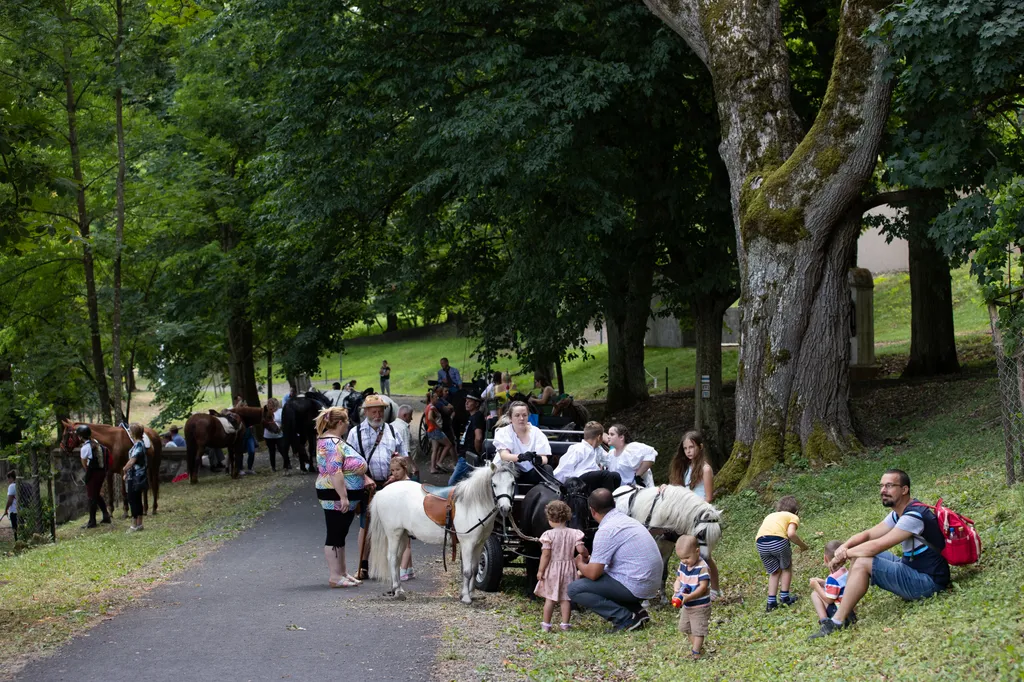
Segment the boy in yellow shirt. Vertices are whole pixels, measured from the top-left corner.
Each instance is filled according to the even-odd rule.
[[[784,496],[776,503],[776,512],[766,515],[756,535],[756,547],[769,578],[766,612],[774,611],[780,604],[786,606],[793,604],[798,598],[794,595],[790,595],[789,590],[792,579],[792,557],[791,542],[796,544],[801,550],[807,550],[807,545],[796,535],[800,521],[797,515],[798,505],[795,496]]]

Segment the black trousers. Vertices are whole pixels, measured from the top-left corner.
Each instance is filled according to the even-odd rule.
[[[599,488],[605,488],[613,492],[621,485],[621,478],[619,474],[615,472],[605,471],[592,471],[579,476],[579,479],[586,485],[588,494]]]
[[[97,508],[101,511],[103,520],[109,520],[110,516],[107,506],[102,496],[102,487],[104,482],[106,471],[102,469],[88,469],[86,473],[86,484],[87,496],[89,503],[89,524],[95,524]]]
[[[133,518],[143,516],[144,512],[143,499],[144,490],[148,489],[134,484],[127,484],[127,496],[130,509],[130,513]]]
[[[276,471],[276,456],[278,451],[281,452],[284,469],[290,469],[290,462],[287,445],[282,438],[266,438],[265,441],[268,451],[272,470]]]

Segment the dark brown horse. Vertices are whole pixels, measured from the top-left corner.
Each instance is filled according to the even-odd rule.
[[[568,396],[557,402],[553,405],[552,416],[556,417],[560,416],[568,419],[575,423],[577,429],[581,431],[590,419],[589,411],[584,405],[575,403],[572,396]]]
[[[113,511],[113,482],[115,473],[119,473],[128,461],[128,455],[133,443],[129,434],[125,429],[110,425],[86,423],[92,433],[92,438],[110,450],[114,466],[107,473],[107,493]],[[162,442],[158,434],[151,428],[144,427],[144,432],[148,437],[151,445],[147,450],[147,474],[149,481],[149,489],[143,493],[144,513],[149,513],[149,492],[153,495],[153,514],[158,513],[159,475],[162,452]],[[73,449],[81,446],[81,439],[75,431],[76,427],[84,423],[68,420],[62,420],[64,431],[60,444],[62,452],[66,455],[70,455]],[[129,517],[128,504],[123,478],[118,476],[125,517]]]
[[[229,470],[232,478],[239,478],[241,455],[245,445],[245,427],[263,424],[265,427],[273,423],[273,413],[266,407],[247,407],[243,406],[229,409],[221,413],[211,410],[207,413],[196,413],[189,418],[184,427],[184,437],[186,441],[186,454],[189,477],[192,484],[198,483],[198,470],[205,447],[226,448],[228,452]],[[226,430],[222,419],[227,421],[230,430]]]

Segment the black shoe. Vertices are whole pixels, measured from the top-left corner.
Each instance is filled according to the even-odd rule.
[[[642,630],[650,620],[648,612],[644,609],[643,609],[633,614],[632,618],[622,629],[629,632]]]
[[[848,627],[852,625],[857,623],[858,618],[855,612],[851,611],[851,612],[844,622],[844,627]]]
[[[112,522],[111,517],[108,516],[104,518],[101,521],[102,524],[111,524]]]
[[[810,640],[827,636],[832,634],[837,631],[845,628],[845,625],[838,625],[829,618],[821,622],[819,631],[809,636]]]
[[[796,603],[799,598],[798,595],[791,595],[785,599],[780,599],[778,604],[785,606],[790,606]]]
[[[765,608],[766,613],[770,612],[778,608],[778,603],[767,603],[766,606],[766,610]]]

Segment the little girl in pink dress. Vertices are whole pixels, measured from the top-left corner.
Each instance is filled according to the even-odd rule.
[[[589,554],[583,542],[584,536],[582,531],[565,527],[571,518],[571,510],[566,503],[557,500],[546,504],[545,511],[551,529],[541,535],[542,552],[538,573],[538,581],[534,591],[535,595],[545,598],[542,627],[543,632],[551,631],[551,620],[556,602],[560,605],[561,615],[561,630],[565,631],[570,629],[570,602],[567,592],[567,587],[577,576],[577,571],[574,561],[574,550],[586,558]]]

